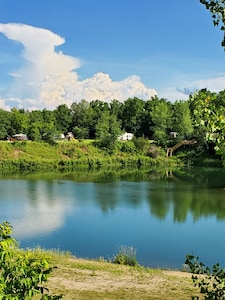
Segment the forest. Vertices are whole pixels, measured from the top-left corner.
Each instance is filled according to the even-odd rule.
[[[125,132],[132,133],[135,138],[140,138],[153,141],[157,145],[165,149],[179,141],[185,139],[196,139],[199,151],[206,153],[215,154],[221,156],[222,160],[225,161],[225,91],[221,91],[217,93],[203,89],[191,95],[187,101],[179,100],[172,103],[163,98],[155,97],[147,101],[137,98],[130,98],[123,102],[114,100],[109,103],[96,100],[89,102],[83,100],[79,102],[74,102],[69,108],[66,104],[61,104],[53,110],[37,110],[29,111],[22,109],[11,108],[11,111],[0,110],[0,140],[6,140],[18,133],[26,134],[29,140],[39,142],[52,142],[62,135],[72,132],[76,140],[91,139],[98,141],[98,146],[113,151],[118,140],[118,136]],[[170,132],[177,132],[176,139],[170,139]]]

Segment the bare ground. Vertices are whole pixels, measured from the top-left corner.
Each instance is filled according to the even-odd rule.
[[[191,278],[191,274],[184,272],[165,270],[139,268],[118,265],[102,261],[92,261],[73,258],[69,258],[57,265],[57,269],[54,270],[53,274],[48,283],[51,293],[60,294],[64,294],[64,299],[68,300],[73,299],[106,299],[135,299],[142,300],[146,299],[157,300],[162,299],[166,300],[183,299],[191,299],[191,296],[198,294],[198,290],[194,288]]]

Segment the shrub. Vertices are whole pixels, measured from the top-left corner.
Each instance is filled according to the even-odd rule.
[[[194,284],[200,288],[200,292],[201,294],[205,294],[205,299],[208,300],[219,300],[225,299],[225,269],[220,267],[218,263],[213,266],[212,270],[203,263],[199,261],[199,257],[196,257],[196,258],[192,255],[188,255],[187,254],[185,263],[190,269],[191,273],[193,273],[192,278]],[[198,296],[194,296],[193,295],[192,300],[196,299],[196,300],[200,298]]]
[[[124,265],[134,266],[138,266],[138,262],[136,256],[136,251],[133,247],[127,246],[121,246],[119,250],[118,254],[115,255],[113,259],[113,263]]]
[[[161,148],[153,144],[151,145],[150,146],[147,151],[147,155],[152,158],[155,158],[161,155],[162,155],[162,153]]]
[[[121,142],[122,144],[121,150],[122,152],[131,153],[136,153],[136,148],[133,142],[134,141],[124,141],[126,142]]]
[[[48,261],[44,258],[37,259],[28,252],[24,251],[18,251],[17,245],[18,245],[17,241],[11,237],[12,232],[12,228],[11,224],[7,222],[3,222],[0,226],[0,300],[13,300],[32,299],[33,296],[39,294],[42,300],[52,299],[56,300],[58,299],[62,299],[62,295],[48,295],[48,289],[43,286],[43,283],[46,282],[48,277],[52,270],[50,266]]]
[[[143,153],[144,155],[147,151],[149,147],[149,140],[147,138],[141,137],[138,138],[134,137],[133,140],[132,140],[136,148],[138,153]]]

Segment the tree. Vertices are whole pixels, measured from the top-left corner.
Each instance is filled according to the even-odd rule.
[[[151,117],[151,112],[155,97],[153,99],[146,101],[144,107],[144,111],[141,126],[141,130],[142,136],[144,136],[150,139],[152,139],[154,134],[153,127],[154,124]]]
[[[28,134],[28,138],[33,141],[40,141],[42,140],[42,136],[41,131],[42,133],[42,128],[44,125],[44,121],[42,112],[38,110],[34,110],[29,113],[29,123]]]
[[[44,122],[49,123],[55,124],[56,123],[55,118],[54,112],[50,110],[44,109],[42,110],[42,114]]]
[[[120,124],[121,123],[117,120],[115,115],[110,115],[109,111],[104,111],[106,112],[103,112],[99,119],[98,123],[96,125],[96,137],[98,138],[98,142],[100,146],[105,148],[111,151],[114,150],[116,143],[118,137],[121,131]]]
[[[88,138],[90,130],[89,125],[91,123],[92,113],[92,109],[90,108],[90,104],[87,100],[82,100],[78,103],[74,102],[71,106],[72,121],[71,128],[72,131],[75,137],[79,139],[86,138]]]
[[[71,108],[72,118],[72,122],[73,126],[79,126],[83,124],[85,120],[84,115],[85,117],[85,112],[86,112],[89,106],[89,102],[84,99],[77,103],[77,102],[72,103]]]
[[[124,103],[114,99],[114,100],[111,101],[109,107],[110,105],[110,113],[114,115],[119,119],[121,119],[121,118],[123,111],[124,107]]]
[[[68,132],[71,126],[72,118],[71,110],[68,108],[66,104],[61,104],[54,110],[55,120],[57,131],[64,134]]]
[[[189,107],[189,103],[186,101],[176,101],[172,106],[172,127],[171,125],[172,131],[178,132],[180,138],[184,138],[191,135],[193,132],[192,120]]]
[[[42,140],[42,136],[41,133],[43,124],[42,126],[42,124],[37,122],[34,122],[30,124],[28,131],[28,139],[33,141],[37,141],[38,142]]]
[[[153,125],[150,129],[154,132],[153,137],[156,142],[161,145],[166,145],[168,137],[168,134],[171,128],[172,116],[171,104],[169,102],[162,98],[163,99],[158,99],[156,96],[152,101],[151,105],[151,109],[149,113],[149,116],[152,121]]]
[[[56,134],[57,133],[57,129],[55,123],[56,123],[55,118],[54,112],[49,110],[43,109],[42,113],[43,117],[43,125],[41,128],[41,135],[43,140],[47,142],[51,142]]]
[[[91,138],[95,138],[97,137],[96,128],[97,124],[103,113],[108,112],[109,112],[109,107],[108,103],[98,100],[94,100],[90,102],[90,104],[89,108],[87,112],[88,113],[89,125],[89,133]]]
[[[220,26],[220,28],[224,33],[224,37],[221,44],[224,48],[225,50],[225,0],[200,0],[201,3],[210,11],[212,15],[213,21],[214,26]],[[221,25],[220,25],[221,23],[223,24]]]
[[[142,119],[144,115],[144,101],[136,97],[132,98],[130,98],[125,101],[123,110],[122,115],[122,128],[128,132],[130,132],[137,136],[141,136],[142,134],[140,133],[141,129]]]
[[[0,125],[1,123],[0,130],[0,140],[4,139],[9,135],[9,131],[11,126],[10,115],[12,113],[2,110],[4,109],[0,109]]]
[[[15,108],[14,107],[11,111],[11,126],[10,135],[12,135],[18,133],[27,133],[28,129],[28,116],[29,116],[28,112],[27,112],[22,109],[18,110]]]
[[[109,111],[109,107],[108,103],[103,101],[98,100],[94,100],[90,102],[90,107],[92,107],[96,115],[96,116],[100,116],[102,112],[107,111]]]
[[[213,143],[216,153],[222,156],[224,162],[225,164],[225,106],[221,105],[218,105],[218,100],[221,104],[220,93],[218,98],[217,94],[211,92],[206,89],[202,89],[202,90],[190,96],[190,108],[193,116],[195,132],[197,132],[198,139],[201,139],[208,143]]]

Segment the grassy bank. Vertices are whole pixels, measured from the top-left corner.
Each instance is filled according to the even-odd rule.
[[[139,153],[131,153],[118,150],[112,153],[106,151],[95,146],[93,142],[87,141],[81,142],[77,141],[71,142],[61,142],[51,145],[47,143],[40,143],[28,141],[22,142],[12,142],[0,141],[0,166],[1,170],[15,170],[19,171],[30,170],[73,170],[85,168],[87,169],[108,168],[120,168],[132,166],[141,167],[151,166],[170,165],[178,164],[176,158],[167,159],[164,153],[160,154],[153,158],[153,157]]]
[[[48,251],[44,252],[40,250],[35,250],[35,258],[39,255],[46,255],[51,257],[52,265],[57,267],[51,275],[47,283],[47,286],[52,294],[63,294],[65,300],[78,299],[82,300],[97,299],[140,299],[158,300],[191,299],[191,296],[198,294],[198,290],[194,289],[190,274],[185,272],[177,271],[154,269],[139,267],[134,267],[119,265],[100,260],[96,261],[92,260],[79,259],[66,254]]]

